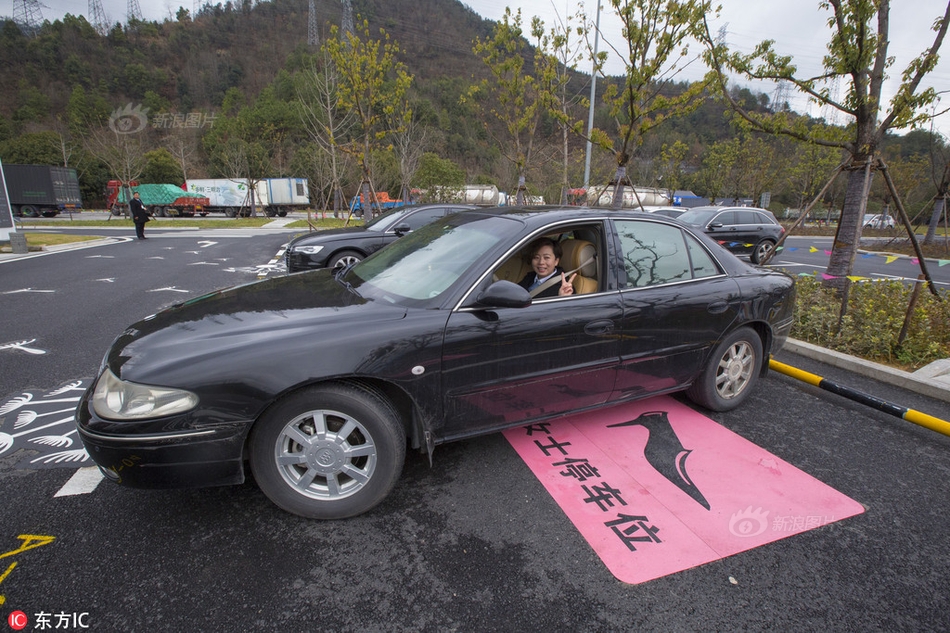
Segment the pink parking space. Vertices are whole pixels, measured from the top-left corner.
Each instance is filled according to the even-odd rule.
[[[636,585],[863,513],[862,505],[670,397],[663,396],[592,413],[505,431],[507,439],[618,580]]]

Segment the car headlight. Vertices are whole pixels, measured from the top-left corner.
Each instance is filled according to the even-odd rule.
[[[159,417],[185,412],[198,405],[198,396],[188,391],[143,385],[120,380],[108,367],[97,381],[92,400],[94,410],[100,418],[115,420],[134,420]]]
[[[295,246],[291,249],[293,252],[311,255],[315,254],[321,251],[324,247],[321,245],[304,245],[302,246]]]

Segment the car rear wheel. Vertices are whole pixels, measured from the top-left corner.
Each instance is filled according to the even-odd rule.
[[[405,434],[396,411],[383,395],[370,387],[344,384],[331,384],[299,391],[281,400],[256,423],[250,438],[250,463],[252,472],[260,488],[270,500],[283,509],[303,517],[321,519],[339,519],[354,516],[370,510],[388,495],[400,475],[405,458],[406,444]]]
[[[699,405],[714,411],[728,411],[741,405],[749,396],[759,377],[763,360],[762,343],[757,333],[750,328],[744,327],[736,330],[720,343],[709,358],[707,366],[686,392],[688,397]]]
[[[329,260],[328,267],[334,269],[343,268],[353,264],[357,263],[363,259],[362,255],[354,251],[342,251],[335,255]]]
[[[776,244],[770,240],[763,240],[756,245],[750,256],[750,259],[753,264],[758,264],[764,261]]]

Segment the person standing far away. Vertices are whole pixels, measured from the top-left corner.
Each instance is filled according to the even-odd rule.
[[[138,240],[146,239],[144,232],[145,223],[150,220],[146,208],[140,199],[140,195],[137,191],[133,193],[133,197],[130,203],[130,209]]]

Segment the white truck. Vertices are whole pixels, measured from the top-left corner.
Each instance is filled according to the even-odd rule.
[[[650,207],[658,207],[671,206],[673,203],[671,191],[666,189],[624,186],[622,198],[622,208],[651,210]],[[614,185],[592,185],[587,190],[587,201],[589,207],[613,207]]]
[[[207,197],[210,203],[199,212],[203,215],[210,212],[218,212],[223,213],[229,217],[246,216],[250,215],[252,201],[250,193],[250,187],[247,179],[194,179],[186,181],[182,187],[185,191]],[[263,212],[272,215],[268,210],[270,205],[265,181],[259,181],[254,189],[255,193],[253,201],[257,212]]]
[[[268,215],[277,215],[283,218],[290,211],[298,208],[305,209],[310,206],[310,198],[308,188],[308,180],[304,178],[288,177],[290,178],[268,178],[263,181],[266,185],[269,204]]]

